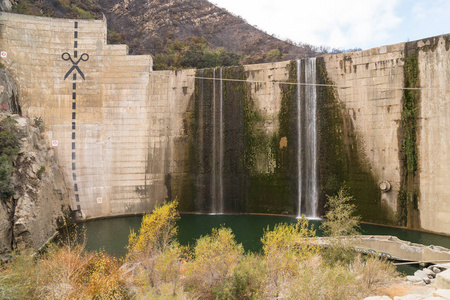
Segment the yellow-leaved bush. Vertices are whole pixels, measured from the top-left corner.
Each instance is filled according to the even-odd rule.
[[[139,255],[150,255],[156,253],[161,253],[172,243],[176,240],[178,229],[176,222],[180,217],[177,209],[178,201],[173,201],[173,202],[165,204],[161,206],[156,206],[151,214],[144,215],[138,234],[136,234],[133,229],[129,236],[128,257]]]

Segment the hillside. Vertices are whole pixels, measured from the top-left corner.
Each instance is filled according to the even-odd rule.
[[[233,15],[224,9],[218,7],[205,0],[62,0],[42,0],[38,1],[18,0],[1,0],[12,3],[12,12],[67,18],[101,18],[104,13],[108,21],[109,37],[112,42],[124,42],[130,47],[130,54],[155,54],[163,53],[168,46],[175,41],[183,40],[190,36],[197,36],[205,38],[213,48],[222,47],[238,53],[243,56],[245,63],[255,63],[314,56],[316,53],[311,45],[296,45],[276,38],[250,25],[243,19]],[[272,55],[266,55],[272,50]]]

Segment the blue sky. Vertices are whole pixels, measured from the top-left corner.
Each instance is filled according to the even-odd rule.
[[[337,48],[346,49],[358,47],[364,49],[407,41],[411,41],[432,36],[450,33],[450,0],[275,0],[209,0],[214,4],[244,18],[248,23],[282,39],[289,39],[298,43],[307,43],[316,46],[327,46]]]

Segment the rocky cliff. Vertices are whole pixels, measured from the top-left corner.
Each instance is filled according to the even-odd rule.
[[[64,219],[64,214],[68,209],[69,202],[63,174],[57,165],[54,151],[50,148],[41,131],[43,124],[39,119],[31,120],[12,113],[20,111],[17,93],[17,87],[13,80],[5,69],[0,69],[0,98],[3,111],[0,114],[0,129],[1,143],[0,148],[3,152],[12,144],[11,140],[17,140],[17,148],[10,155],[2,154],[0,172],[2,172],[0,186],[2,190],[2,198],[0,202],[0,260],[8,260],[11,249],[18,249],[29,248],[38,249],[55,234],[57,227],[61,225]],[[11,168],[5,167],[8,163],[12,164]]]

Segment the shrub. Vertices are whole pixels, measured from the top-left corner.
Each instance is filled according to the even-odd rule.
[[[13,163],[18,153],[20,148],[19,137],[20,131],[17,129],[15,120],[8,116],[0,122],[0,199],[5,201],[9,198],[15,194],[13,182],[12,178],[12,174],[14,171]]]
[[[179,213],[176,208],[178,203],[175,201],[161,206],[156,206],[151,214],[144,215],[138,234],[133,231],[132,230],[129,236],[128,257],[150,256],[156,254],[162,253],[169,245],[175,241],[178,230],[176,222],[179,218]]]
[[[0,299],[10,300],[11,299],[37,299],[35,295],[37,284],[38,272],[35,261],[31,255],[31,251],[25,251],[20,254],[18,253],[13,253],[13,260],[8,265],[0,266]]]
[[[232,290],[233,298],[236,299],[260,299],[262,295],[261,292],[264,286],[264,280],[268,271],[266,262],[261,255],[257,254],[247,253],[240,261],[236,267],[233,274]]]
[[[368,292],[361,286],[356,274],[351,272],[345,266],[338,264],[331,266],[327,265],[318,255],[303,262],[300,266],[300,271],[298,276],[290,278],[282,291],[282,296],[288,299],[334,299],[338,300],[345,299],[364,299]]]
[[[14,170],[10,157],[4,154],[3,153],[0,157],[0,199],[4,201],[5,201],[15,194],[14,188],[13,181],[11,176]]]
[[[373,289],[375,287],[389,283],[393,278],[399,276],[395,266],[384,258],[379,258],[374,256],[370,256],[362,257],[358,255],[355,260],[353,264],[353,270],[351,270],[360,276],[362,284],[369,289]]]
[[[235,241],[235,237],[230,228],[222,228],[218,229],[213,229],[211,235],[204,236],[198,239],[193,252],[194,258],[186,263],[186,289],[196,297],[205,298],[217,298],[222,299],[231,298],[233,294],[233,277],[235,269],[243,257],[244,251],[243,246]]]
[[[135,276],[130,278],[130,283],[136,285],[141,293],[150,297],[158,297],[166,294],[170,289],[173,296],[180,292],[179,285],[180,280],[181,260],[183,249],[176,240],[178,229],[175,222],[179,219],[179,214],[176,208],[178,203],[175,201],[170,203],[155,207],[152,213],[144,216],[138,234],[133,231],[130,233],[127,257],[128,262],[134,265],[137,270]]]
[[[335,196],[327,196],[328,201],[325,207],[329,210],[325,214],[326,220],[322,222],[321,229],[323,230],[324,234],[330,237],[327,247],[323,252],[323,256],[329,264],[334,264],[338,262],[344,263],[348,265],[352,263],[355,258],[356,254],[353,248],[352,244],[358,241],[356,238],[359,234],[358,230],[360,217],[354,215],[355,205],[349,203],[354,200],[345,187],[342,187]]]
[[[303,261],[315,256],[318,252],[318,247],[308,241],[315,236],[315,231],[309,227],[308,221],[303,218],[298,220],[297,225],[284,223],[276,225],[273,231],[267,230],[264,234],[262,239],[264,258],[268,269],[265,281],[264,293],[266,297],[280,297],[280,293],[284,290],[287,283],[293,278],[300,276],[301,269],[299,267]]]
[[[34,120],[35,126],[39,128],[41,132],[44,128],[43,119],[41,117],[38,117],[34,118]]]

